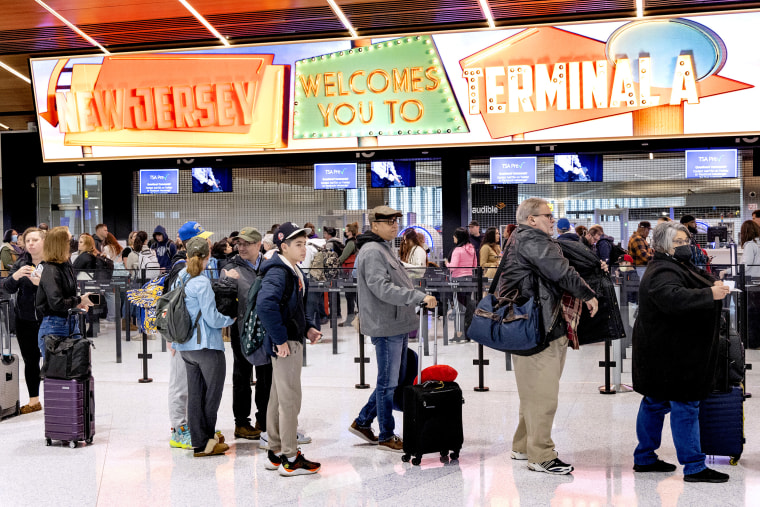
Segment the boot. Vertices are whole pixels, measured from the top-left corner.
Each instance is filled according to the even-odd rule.
[[[342,322],[338,324],[338,327],[347,327],[351,325],[354,319],[355,315],[356,314],[350,313],[352,314],[347,314],[346,319]]]

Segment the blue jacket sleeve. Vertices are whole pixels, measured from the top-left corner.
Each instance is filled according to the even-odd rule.
[[[262,281],[262,285],[257,296],[256,306],[258,315],[264,328],[274,344],[279,345],[286,343],[288,336],[286,325],[283,318],[280,307],[280,303],[281,297],[286,287],[286,276],[291,276],[283,269],[277,269],[271,268],[266,273]]]

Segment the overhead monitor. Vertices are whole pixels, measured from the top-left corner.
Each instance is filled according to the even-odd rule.
[[[737,165],[738,153],[736,149],[714,149],[710,150],[688,150],[685,157],[686,167],[686,172],[685,177],[689,179],[733,178],[737,177]]]
[[[603,162],[602,155],[576,154],[563,154],[554,156],[554,182],[599,182],[603,181]]]
[[[371,188],[416,187],[416,176],[415,163],[412,161],[406,161],[397,160],[393,161],[375,161],[371,162]]]
[[[357,163],[326,163],[324,164],[314,164],[314,190],[357,189]]]
[[[139,194],[179,194],[179,184],[178,169],[145,169],[140,171],[139,176]]]
[[[192,189],[194,193],[205,193],[228,192],[232,192],[232,172],[230,168],[197,167],[192,169]]]
[[[536,184],[536,179],[537,157],[492,157],[490,160],[490,184]]]

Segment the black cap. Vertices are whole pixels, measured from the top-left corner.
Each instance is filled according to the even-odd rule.
[[[273,232],[273,241],[276,246],[280,246],[283,242],[296,236],[301,232],[305,232],[308,237],[311,231],[309,228],[302,228],[292,222],[286,222],[279,226],[278,229]]]
[[[650,228],[651,230],[651,225],[649,221],[640,221],[638,225],[639,228]]]

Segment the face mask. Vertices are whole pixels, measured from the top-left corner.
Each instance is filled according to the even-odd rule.
[[[687,227],[689,231],[692,235],[694,234],[697,234],[698,231],[696,227],[689,226]]]
[[[18,235],[12,235],[11,240],[11,242],[16,243],[18,239]]]
[[[689,261],[692,257],[692,253],[689,245],[683,245],[681,246],[677,246],[674,251],[673,256],[676,260],[683,262]]]

